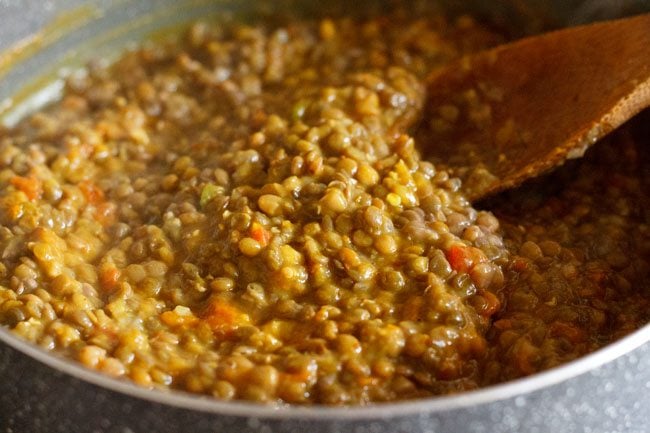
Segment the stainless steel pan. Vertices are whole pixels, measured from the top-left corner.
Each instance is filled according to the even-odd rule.
[[[19,340],[0,327],[0,432],[357,432],[361,433],[474,432],[600,432],[645,433],[650,432],[650,325],[597,352],[576,361],[538,375],[464,394],[406,402],[354,408],[302,407],[271,407],[245,403],[227,403],[193,395],[152,391],[106,377],[44,352]],[[154,30],[212,14],[253,15],[297,10],[308,15],[347,13],[368,13],[381,8],[384,3],[376,1],[335,2],[288,0],[265,2],[226,0],[156,0],[92,0],[0,0],[0,108],[15,107],[3,116],[9,123],[26,111],[57,94],[56,73],[43,73],[78,66],[91,57],[112,55],[129,42],[139,40]],[[440,3],[452,13],[470,11],[514,34],[529,32],[650,10],[650,1],[505,0],[500,2],[449,0]],[[47,89],[29,98],[35,88]],[[23,51],[14,50],[20,44]]]

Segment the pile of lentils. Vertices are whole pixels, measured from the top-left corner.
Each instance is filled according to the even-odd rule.
[[[357,405],[453,393],[541,371],[594,350],[648,321],[650,233],[648,222],[648,171],[636,140],[624,136],[624,157],[606,144],[584,162],[570,166],[538,185],[531,185],[486,205],[493,211],[475,209],[464,196],[461,182],[422,158],[412,135],[426,98],[423,80],[430,71],[464,54],[496,44],[502,39],[464,16],[451,21],[434,14],[418,17],[397,11],[392,15],[363,20],[347,18],[248,25],[239,23],[195,24],[180,37],[149,43],[127,52],[111,66],[99,60],[68,79],[61,99],[0,134],[0,323],[22,338],[93,369],[152,388],[168,388],[210,395],[223,400],[240,399],[271,403]]]

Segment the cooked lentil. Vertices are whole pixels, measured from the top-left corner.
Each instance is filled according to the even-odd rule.
[[[179,41],[145,45],[127,53],[112,66],[90,63],[86,73],[69,77],[63,99],[2,133],[0,144],[0,322],[25,339],[105,373],[148,387],[167,387],[229,399],[295,403],[356,404],[414,398],[460,391],[540,371],[586,353],[647,322],[650,242],[647,214],[647,168],[631,140],[622,159],[606,146],[578,168],[580,176],[567,180],[568,168],[551,181],[560,192],[533,186],[520,190],[514,198],[490,204],[495,213],[474,209],[464,197],[461,183],[442,168],[420,158],[409,129],[418,119],[424,100],[422,80],[431,69],[461,55],[496,43],[500,39],[465,16],[451,23],[438,16],[411,18],[401,14],[362,21],[347,18],[277,25],[193,25]],[[440,116],[453,121],[459,110],[448,106]],[[603,166],[612,176],[599,176]]]

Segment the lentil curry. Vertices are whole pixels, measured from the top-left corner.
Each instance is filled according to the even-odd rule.
[[[98,62],[68,79],[62,99],[0,133],[0,323],[42,348],[75,359],[87,367],[149,387],[170,388],[230,399],[307,404],[363,404],[458,392],[538,372],[588,353],[648,321],[650,233],[648,222],[648,166],[641,146],[626,133],[594,149],[586,160],[575,163],[537,184],[528,185],[477,210],[464,197],[462,184],[440,165],[421,159],[416,143],[410,132],[418,121],[425,98],[423,79],[431,70],[459,56],[501,42],[501,38],[464,17],[450,21],[436,15],[414,18],[399,12],[383,18],[298,21],[279,25],[195,24],[179,40],[134,48],[110,66]],[[459,109],[444,106],[439,117],[452,122]]]

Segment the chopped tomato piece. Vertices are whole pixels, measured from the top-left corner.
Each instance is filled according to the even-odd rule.
[[[100,279],[101,287],[105,290],[110,292],[115,289],[119,280],[121,273],[117,268],[110,266],[106,267],[102,267],[100,270]]]
[[[92,205],[96,205],[104,202],[104,193],[96,184],[91,181],[83,181],[79,183],[79,187],[86,199],[88,203]]]
[[[558,337],[564,337],[570,342],[574,344],[580,343],[585,341],[586,337],[584,330],[580,329],[572,324],[562,321],[555,321],[550,325],[551,335]]]
[[[270,240],[271,236],[270,232],[258,223],[252,223],[250,230],[250,237],[256,240],[263,247],[267,246]]]
[[[513,269],[517,272],[522,272],[528,269],[529,265],[528,261],[522,258],[515,258],[512,264]]]
[[[226,331],[240,325],[245,325],[250,323],[249,315],[242,312],[235,306],[223,299],[214,299],[209,304],[203,314],[203,318],[214,331]]]
[[[483,252],[478,248],[466,246],[453,245],[447,253],[447,258],[451,266],[455,271],[465,273],[469,271],[474,265],[487,261],[487,258]]]
[[[12,185],[22,192],[27,196],[29,200],[35,200],[40,198],[42,194],[42,183],[39,179],[31,175],[28,177],[16,176],[12,177],[10,181]]]

